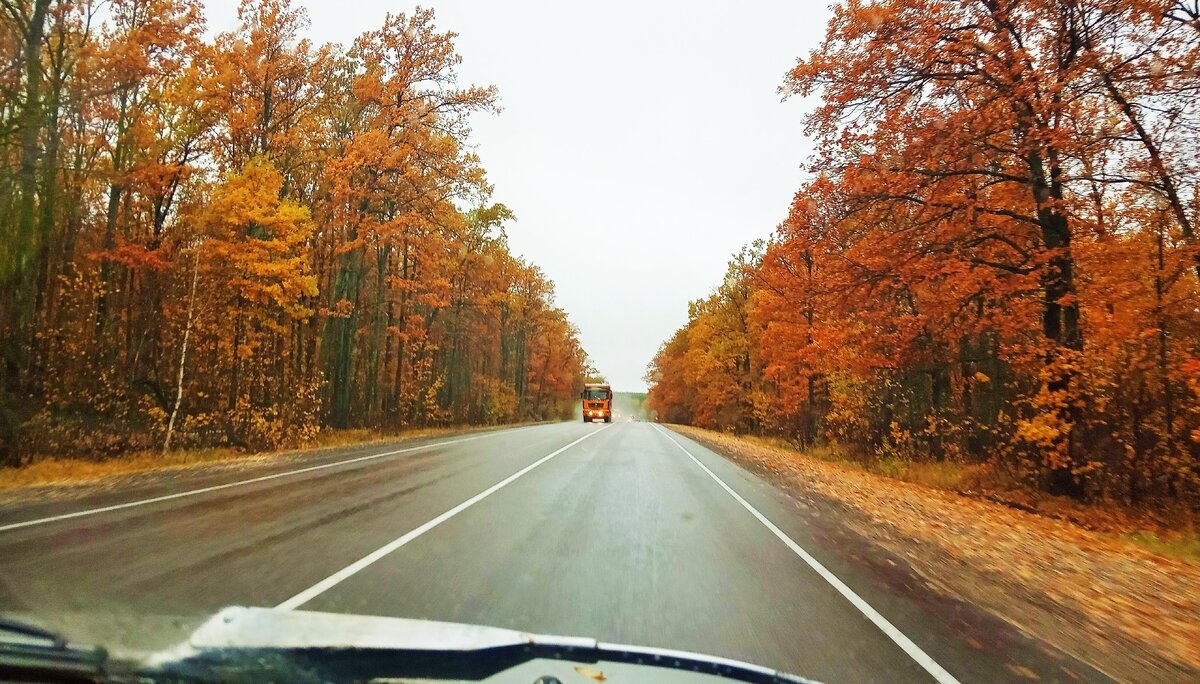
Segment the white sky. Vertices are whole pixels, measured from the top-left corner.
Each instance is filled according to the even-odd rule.
[[[743,244],[768,235],[783,217],[802,178],[801,166],[810,148],[801,131],[807,105],[798,99],[781,103],[776,90],[796,58],[807,53],[823,37],[827,0],[728,2],[675,1],[425,0],[436,10],[439,29],[457,32],[463,82],[498,85],[503,113],[473,119],[477,150],[495,188],[494,200],[508,205],[519,218],[508,230],[512,249],[540,266],[556,284],[559,305],[568,311],[595,366],[620,391],[642,391],[645,366],[664,340],[686,321],[688,301],[707,295],[723,278],[727,261]],[[308,10],[312,41],[348,44],[361,32],[379,27],[386,12],[410,12],[414,6],[402,0],[296,0]],[[206,0],[210,31],[219,32],[235,28],[237,0]]]

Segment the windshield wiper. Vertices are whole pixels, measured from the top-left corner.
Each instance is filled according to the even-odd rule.
[[[71,645],[61,635],[38,626],[5,617],[0,617],[0,681],[96,682],[105,680],[108,655],[104,648],[87,648]]]

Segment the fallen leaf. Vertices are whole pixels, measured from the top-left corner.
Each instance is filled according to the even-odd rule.
[[[603,682],[608,678],[600,671],[587,666],[580,665],[574,668],[577,673],[581,675],[592,679],[598,682]]]
[[[1037,673],[1026,667],[1019,665],[1008,663],[1006,667],[1015,674],[1023,678],[1036,681],[1041,679],[1037,674]]]

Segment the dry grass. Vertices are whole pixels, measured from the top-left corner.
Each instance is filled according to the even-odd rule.
[[[332,430],[323,432],[301,449],[284,450],[273,452],[249,453],[233,448],[213,448],[159,452],[137,452],[104,459],[89,460],[54,457],[32,457],[22,466],[0,468],[0,490],[34,486],[90,483],[117,476],[155,471],[176,470],[211,465],[257,461],[291,455],[304,451],[436,436],[463,432],[470,428],[456,427],[423,428],[394,433],[382,433],[366,429]]]
[[[4,489],[75,482],[90,482],[117,475],[155,470],[183,468],[231,460],[247,456],[232,449],[206,449],[153,454],[144,452],[97,461],[88,461],[51,457],[31,459],[27,464],[16,467],[0,468],[0,489]]]
[[[809,458],[869,472],[878,475],[937,489],[959,492],[983,490],[1007,489],[1016,486],[986,465],[970,465],[950,461],[936,462],[923,462],[907,461],[891,458],[868,458],[856,457],[843,447],[837,444],[818,445],[801,449],[791,442],[782,438],[745,435],[737,438],[761,446],[792,451]]]
[[[1106,501],[1083,503],[1062,497],[1053,497],[1034,490],[986,464],[965,464],[951,461],[923,462],[886,457],[865,457],[853,454],[840,444],[828,444],[802,448],[783,438],[737,434],[736,439],[744,443],[792,453],[798,456],[921,486],[993,501],[1053,519],[1065,521],[1160,554],[1186,560],[1200,560],[1200,536],[1195,529],[1195,515],[1183,508],[1140,511],[1127,509],[1120,502]]]
[[[1168,532],[1153,532],[1141,530],[1125,535],[1125,539],[1144,548],[1159,554],[1192,560],[1200,562],[1200,535],[1194,531]]]

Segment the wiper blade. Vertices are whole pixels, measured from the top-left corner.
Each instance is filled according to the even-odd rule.
[[[105,680],[108,655],[104,649],[73,646],[61,635],[38,626],[7,617],[0,617],[0,681],[92,682]]]
[[[58,634],[41,627],[0,615],[0,643],[13,637],[20,638],[30,638],[63,645],[67,642]]]

